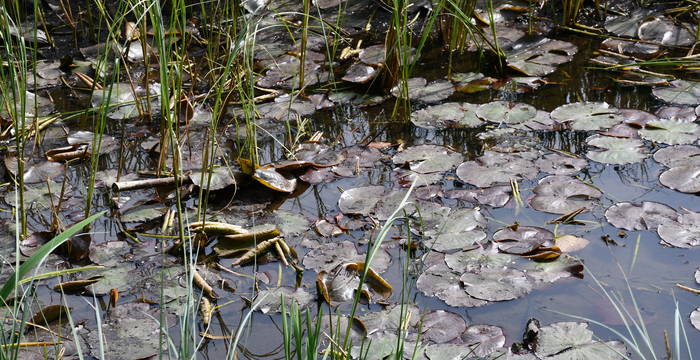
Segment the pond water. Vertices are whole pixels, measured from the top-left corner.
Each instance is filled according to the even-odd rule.
[[[239,225],[249,229],[279,229],[285,241],[296,253],[299,272],[284,264],[274,250],[240,266],[220,254],[227,240],[212,233],[199,259],[209,258],[198,270],[216,288],[218,309],[207,326],[199,314],[180,322],[188,298],[198,310],[201,293],[189,297],[182,257],[165,253],[174,241],[177,226],[162,227],[165,218],[176,224],[175,192],[168,186],[120,192],[109,189],[113,182],[138,179],[137,171],[155,171],[158,161],[159,119],[136,118],[134,109],[115,105],[115,94],[127,102],[134,99],[128,85],[97,101],[76,79],[76,70],[57,69],[75,89],[57,83],[37,91],[54,105],[46,112],[65,118],[45,129],[39,142],[29,138],[24,157],[38,167],[46,165],[45,152],[78,137],[92,143],[92,133],[77,135],[77,131],[94,131],[95,117],[70,118],[70,113],[107,102],[111,107],[103,141],[104,153],[98,159],[93,211],[112,210],[94,223],[83,245],[77,240],[59,256],[52,255],[41,271],[96,264],[106,267],[36,282],[32,313],[47,305],[68,305],[85,353],[100,359],[95,308],[100,308],[109,358],[152,357],[158,349],[158,323],[143,313],[168,322],[168,334],[175,345],[181,341],[183,328],[199,342],[197,358],[222,359],[229,353],[230,340],[243,322],[237,353],[239,359],[284,359],[281,316],[272,303],[284,287],[288,302],[297,302],[311,313],[349,314],[356,281],[353,270],[412,183],[417,179],[405,211],[388,233],[372,266],[393,289],[387,294],[372,287],[370,305],[359,305],[356,313],[376,343],[396,329],[370,318],[403,302],[417,306],[407,338],[414,342],[423,316],[422,345],[479,345],[487,358],[540,358],[559,353],[560,358],[571,358],[580,349],[586,358],[608,358],[585,347],[600,343],[589,339],[551,353],[505,354],[513,343],[522,342],[528,320],[536,318],[542,327],[564,321],[596,321],[608,326],[588,325],[598,341],[622,340],[615,331],[627,335],[625,323],[603,291],[616,295],[618,305],[643,321],[658,357],[666,353],[665,333],[673,344],[675,312],[679,312],[692,353],[700,353],[700,333],[691,322],[691,313],[700,306],[697,295],[676,286],[700,287],[698,246],[697,191],[678,191],[696,186],[694,154],[700,153],[695,106],[700,105],[700,84],[684,88],[698,103],[675,104],[659,90],[674,86],[635,73],[640,82],[632,86],[615,81],[630,75],[602,69],[590,60],[599,56],[604,38],[568,31],[551,31],[545,20],[535,26],[541,34],[506,44],[507,28],[528,28],[517,11],[497,26],[507,56],[501,72],[496,55],[471,52],[449,54],[436,38],[428,42],[411,76],[428,80],[409,87],[409,95],[425,92],[395,114],[396,97],[386,96],[376,84],[344,82],[312,84],[303,97],[283,97],[296,77],[292,44],[273,30],[260,31],[255,49],[260,88],[276,88],[275,100],[259,103],[256,129],[259,164],[277,164],[277,169],[263,166],[252,178],[236,160],[246,154],[244,119],[237,97],[228,108],[217,129],[216,172],[208,197],[207,220]],[[58,212],[63,225],[83,220],[91,170],[88,158],[24,177],[32,197],[27,199],[29,233],[51,230],[51,215],[45,180],[50,179],[52,194],[65,193]],[[197,111],[180,133],[184,169],[193,171],[190,180],[199,185],[197,171],[207,153],[211,101],[194,101]],[[346,23],[365,19],[363,24],[344,25],[353,41],[365,39],[364,46],[381,44],[388,15],[363,2],[348,8]],[[519,45],[529,48],[545,34],[562,42],[540,62],[556,69],[523,80],[513,66]],[[184,184],[181,189],[184,222],[194,222],[200,200],[199,186]],[[313,33],[310,71],[327,80],[327,65],[318,33]],[[65,297],[53,289],[58,282],[104,276],[96,283]],[[0,212],[5,224],[3,256],[14,260],[14,213]],[[327,275],[333,306],[325,304],[316,283],[319,272]],[[670,67],[658,68],[686,81],[697,78],[697,72]],[[363,54],[336,62],[338,80],[352,63],[362,64]],[[464,353],[428,352],[417,358],[441,359],[465,357]],[[28,255],[42,242],[34,237],[21,243],[21,254]],[[479,325],[492,325],[476,342],[464,334]],[[17,170],[10,150],[4,160],[8,181]],[[59,47],[44,52],[51,61],[73,52]],[[551,224],[552,220],[576,210],[575,223]],[[279,167],[287,159],[307,161],[300,170]],[[142,63],[133,60],[131,78],[138,79],[145,73]],[[8,210],[15,203],[13,188],[7,183],[4,197]],[[269,8],[284,12],[294,7],[287,2],[274,0]],[[119,291],[119,305],[111,310],[108,304],[111,289]],[[496,104],[514,112],[486,112],[482,104]],[[652,9],[641,25],[655,15],[661,18],[667,6]],[[667,109],[671,106],[686,106],[685,119]],[[495,242],[507,229],[517,234],[506,242]],[[622,4],[617,11],[636,15],[638,9]],[[636,212],[627,204],[658,203]],[[358,31],[369,18],[376,27],[370,32]],[[246,323],[245,316],[261,298],[263,302]],[[595,108],[566,108],[561,105],[585,103]],[[236,174],[237,185],[224,186],[233,180],[225,166]],[[260,24],[277,21],[268,11]],[[332,24],[335,7],[323,11]],[[518,230],[540,231],[532,239]],[[418,245],[407,255],[406,240]],[[273,191],[292,182],[290,192]],[[663,44],[675,51],[687,44]],[[316,132],[323,133],[319,141],[307,141]],[[423,9],[413,15],[424,19],[428,10]],[[459,83],[458,76],[471,76],[471,81]],[[71,37],[54,35],[61,44]],[[608,26],[616,16],[597,24]],[[458,110],[438,107],[453,103]],[[559,238],[574,235],[570,244]],[[191,46],[202,56],[203,46]],[[627,346],[631,358],[641,358]]]

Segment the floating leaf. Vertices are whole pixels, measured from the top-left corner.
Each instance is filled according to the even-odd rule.
[[[195,186],[202,187],[206,189],[214,191],[223,189],[236,183],[235,175],[240,173],[235,170],[224,166],[214,167],[210,172],[193,171],[190,175],[190,179]]]
[[[478,243],[486,238],[486,234],[482,229],[486,224],[486,220],[482,215],[478,209],[452,209],[448,207],[435,206],[427,207],[421,207],[420,217],[414,220],[412,229],[416,231],[421,231],[421,235],[423,236],[422,243],[427,247],[437,251],[447,251],[459,249],[472,249],[478,246]]]
[[[415,125],[419,127],[430,129],[461,128],[468,128],[480,126],[484,123],[476,114],[477,105],[468,103],[446,103],[438,105],[430,106],[423,109],[413,112],[411,116],[411,122]]]
[[[584,238],[571,235],[565,235],[559,236],[555,239],[555,245],[564,253],[568,253],[577,251],[581,250],[587,246],[590,242]]]
[[[587,141],[588,145],[600,148],[601,150],[589,150],[586,155],[589,159],[606,164],[629,164],[641,161],[649,155],[643,153],[644,147],[642,141],[636,139],[622,138],[618,138],[606,136],[592,136]]]
[[[359,60],[366,64],[377,66],[384,63],[385,57],[385,50],[384,45],[373,45],[361,50],[359,56]]]
[[[160,204],[152,204],[150,205],[146,205],[138,206],[134,208],[130,209],[120,216],[121,221],[127,223],[139,223],[149,221],[156,219],[160,217],[166,212],[167,208]]]
[[[50,99],[40,96],[26,90],[25,96],[24,111],[24,116],[28,118],[34,118],[40,116],[45,116],[51,113],[55,109],[54,104]],[[12,119],[22,115],[22,106],[20,97],[15,98],[13,95],[12,100],[7,101],[0,93],[0,104],[4,104],[0,109],[0,118]]]
[[[700,147],[691,145],[678,145],[662,148],[656,152],[653,157],[656,161],[666,166],[671,168],[679,166],[700,166]]]
[[[587,323],[561,322],[542,327],[537,331],[536,349],[536,355],[541,358],[564,359],[596,359],[600,360],[615,359],[624,359],[627,352],[626,348],[622,343],[615,341],[605,342],[593,340],[593,332],[587,329]]]
[[[262,290],[258,293],[253,302],[258,304],[258,310],[264,314],[269,314],[276,313],[281,311],[282,301],[284,301],[287,309],[291,308],[292,303],[296,303],[301,309],[313,301],[314,297],[302,288],[293,288],[284,286],[273,289]]]
[[[495,207],[503,207],[510,201],[512,194],[512,187],[508,185],[503,185],[499,186],[496,186],[479,189],[469,190],[462,189],[448,190],[444,192],[444,196],[449,199],[457,199],[477,204],[487,205]]]
[[[359,316],[365,325],[369,334],[380,333],[386,334],[395,333],[403,324],[407,324],[413,328],[419,324],[420,316],[419,317],[420,309],[415,305],[407,303],[403,305],[392,305],[383,310],[365,313]]]
[[[486,305],[487,301],[477,299],[472,297],[466,293],[460,284],[460,275],[455,273],[443,263],[430,266],[418,277],[416,287],[427,296],[433,296],[445,301],[448,305],[453,306],[476,307]]]
[[[48,180],[53,180],[62,176],[65,170],[65,166],[61,163],[46,161],[32,165],[25,163],[25,171],[23,178],[25,184],[29,184],[44,183]],[[4,164],[7,169],[13,176],[17,176],[17,167],[18,161],[16,157],[12,156],[8,156],[4,158]],[[52,191],[60,191],[60,184],[57,188],[52,187]]]
[[[580,208],[592,208],[595,200],[601,197],[602,193],[598,190],[577,179],[564,176],[549,176],[540,180],[539,184],[533,189],[534,197],[530,199],[530,204],[535,210],[558,214],[567,214]]]
[[[700,331],[700,307],[696,309],[690,314],[690,320],[693,327]]]
[[[419,145],[410,147],[392,157],[393,164],[401,165],[408,164],[409,170],[423,174],[449,171],[458,165],[462,160],[461,154],[448,149],[442,146],[432,145]]]
[[[571,61],[573,57],[578,51],[577,47],[573,44],[565,41],[549,39],[550,38],[542,37],[533,41],[529,40],[524,40],[514,43],[509,51],[507,51],[506,62],[508,66],[529,76],[542,76],[547,75],[555,71],[558,65]]]
[[[137,86],[134,89],[130,83],[117,83],[107,86],[103,89],[94,90],[92,97],[92,105],[95,107],[105,106],[108,110],[107,115],[110,119],[128,119],[140,116],[143,111],[150,109],[159,110],[160,106],[159,90],[157,85],[152,86],[147,90]],[[150,105],[146,100],[150,100]]]
[[[605,29],[609,32],[615,35],[633,38],[637,36],[638,27],[642,20],[643,20],[653,13],[653,10],[640,7],[634,7],[632,11],[628,14],[613,17],[609,17],[605,22]]]
[[[283,175],[276,171],[276,169],[272,167],[262,167],[255,170],[253,178],[263,185],[271,189],[279,192],[290,193],[296,188],[297,182],[295,178],[289,179]]]
[[[656,18],[652,20],[642,23],[638,29],[638,35],[639,39],[658,43],[668,46],[687,46],[692,45],[695,41],[695,32],[683,26],[676,25],[672,20],[663,18]]]
[[[644,129],[639,130],[639,136],[645,139],[659,143],[672,145],[683,144],[689,144],[695,142],[700,136],[700,126],[694,123],[679,122],[671,120],[657,120],[648,122]]]
[[[668,87],[657,87],[652,89],[652,94],[661,100],[671,104],[690,105],[696,105],[700,104],[700,82],[681,80],[673,80]]]
[[[463,273],[459,280],[463,283],[465,293],[466,292],[474,298],[490,301],[503,301],[515,299],[529,293],[532,289],[532,285],[524,272],[515,269],[507,268],[497,268],[483,267],[477,273],[467,272]]]
[[[484,154],[475,161],[467,161],[458,166],[456,173],[461,181],[480,187],[485,187],[500,183],[508,183],[512,180],[518,181],[535,177],[539,171],[531,160],[523,157],[526,154],[508,154],[489,151],[485,151]]]
[[[423,78],[412,78],[407,80],[406,85],[408,89],[408,98],[413,101],[417,101],[425,103],[436,103],[447,98],[453,94],[454,88],[451,82],[444,80],[439,80],[429,83]],[[396,97],[404,97],[401,83],[400,84],[391,89],[391,93]]]
[[[363,84],[368,82],[376,77],[378,73],[374,67],[366,65],[360,64],[352,64],[348,69],[345,75],[341,79],[348,82],[355,83]]]
[[[381,198],[385,191],[384,186],[370,186],[366,187],[363,187],[345,190],[341,195],[338,202],[338,207],[341,212],[348,214],[368,215]]]
[[[429,341],[433,343],[446,343],[460,336],[467,328],[467,323],[461,316],[455,313],[442,310],[435,310],[424,314],[421,318],[421,340],[425,341]]]
[[[543,172],[555,175],[572,175],[577,173],[588,165],[588,161],[574,156],[555,153],[547,154],[542,157],[537,159],[535,163],[539,169]]]
[[[506,253],[522,255],[533,251],[543,246],[548,247],[553,245],[554,234],[548,230],[540,227],[520,226],[514,227],[507,227],[497,231],[493,235],[493,241],[497,243],[498,249]]]
[[[677,220],[673,221],[670,221],[659,224],[657,231],[662,240],[667,244],[675,247],[684,248],[688,248],[700,245],[700,213],[696,212],[688,211],[688,213],[679,215]]]
[[[501,327],[490,325],[470,325],[461,336],[461,339],[464,344],[473,345],[477,345],[474,349],[474,355],[481,357],[486,357],[505,345],[506,338]]]
[[[495,101],[489,103],[483,104],[478,107],[476,111],[476,115],[486,121],[497,123],[518,124],[534,119],[537,113],[536,109],[530,105],[522,103],[514,103],[506,101]]]
[[[659,182],[663,185],[669,188],[685,193],[696,193],[700,192],[700,166],[696,165],[685,165],[683,166],[679,166],[673,167],[663,172],[659,177]]]
[[[610,107],[607,103],[601,102],[579,102],[562,105],[553,110],[549,116],[556,121],[562,123],[571,123],[572,130],[599,130],[609,128],[619,123],[624,119],[618,114],[618,109]]]
[[[613,226],[630,231],[643,230],[656,230],[659,225],[676,220],[678,216],[677,212],[672,208],[661,203],[645,201],[640,204],[625,202],[617,203],[606,210],[605,217]]]
[[[656,113],[657,117],[664,120],[671,120],[681,122],[691,122],[695,121],[697,117],[696,108],[691,106],[667,106],[659,109]]]

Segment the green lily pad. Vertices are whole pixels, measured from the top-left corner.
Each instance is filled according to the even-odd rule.
[[[455,313],[442,310],[434,310],[422,315],[421,320],[421,341],[429,341],[433,343],[446,343],[459,337],[463,332],[467,330],[467,324],[463,317]]]
[[[418,325],[420,320],[420,309],[416,306],[412,304],[406,304],[403,310],[401,305],[397,304],[398,305],[392,305],[385,309],[380,311],[368,312],[359,316],[359,318],[364,324],[369,334],[379,333],[386,334],[394,333],[400,328],[402,321],[402,311],[404,311],[404,323],[411,327],[414,327]]]
[[[610,107],[607,103],[601,102],[579,102],[562,105],[553,110],[550,115],[553,120],[562,123],[570,123],[572,130],[584,130],[588,131],[606,129],[623,121],[623,119],[619,114],[618,109]]]
[[[656,115],[659,119],[667,120],[671,120],[681,122],[691,122],[695,121],[697,117],[696,108],[692,106],[666,106],[657,110]]]
[[[644,152],[644,145],[641,140],[626,138],[620,138],[605,136],[592,136],[587,141],[588,145],[600,148],[600,150],[589,150],[586,155],[591,160],[606,164],[629,164],[638,162],[643,160],[649,155]]]
[[[486,238],[486,233],[482,230],[486,224],[486,220],[482,215],[478,209],[452,209],[448,207],[434,206],[426,206],[421,207],[420,218],[414,220],[412,228],[419,232],[423,237],[422,242],[425,246],[437,251],[447,251],[459,249],[472,249],[478,246],[478,243]]]
[[[486,121],[497,123],[518,124],[533,120],[537,114],[537,110],[530,105],[522,103],[514,103],[506,101],[495,101],[489,103],[483,104],[478,107],[476,111],[477,116]]]
[[[522,226],[518,226],[517,228],[507,227],[499,230],[493,234],[493,241],[497,243],[499,250],[511,254],[525,254],[535,250],[540,247],[545,246],[552,246],[554,241],[554,234],[548,230],[540,227]]]
[[[147,90],[137,86],[138,87],[132,89],[132,85],[127,83],[116,83],[111,86],[111,93],[110,86],[106,86],[104,89],[94,90],[92,97],[92,106],[97,107],[106,106],[109,110],[107,114],[108,118],[117,120],[134,118],[140,116],[139,107],[145,111],[149,105],[146,100],[148,97],[151,109],[160,110],[160,104],[159,89],[155,86]]]
[[[128,210],[120,216],[121,221],[127,223],[139,223],[153,220],[158,218],[162,216],[168,209],[161,204],[153,204],[149,205],[142,205]]]
[[[413,112],[411,116],[411,122],[415,125],[419,127],[430,129],[461,128],[470,128],[479,126],[484,123],[476,114],[477,105],[468,103],[444,103],[444,104],[429,106],[423,109]]]
[[[625,202],[617,203],[606,210],[605,217],[613,226],[630,231],[643,230],[650,230],[655,231],[660,224],[675,221],[678,217],[677,212],[672,208],[661,203],[645,201],[640,204]]]
[[[429,267],[418,277],[416,287],[423,293],[428,296],[433,296],[443,300],[447,305],[458,307],[476,307],[485,305],[489,302],[483,300],[477,299],[466,293],[460,283],[460,275],[454,272],[447,266],[443,263],[441,264],[436,264]]]
[[[463,273],[460,279],[464,287],[464,291],[474,298],[490,301],[503,301],[515,299],[524,296],[532,290],[532,284],[524,272],[514,269],[508,268],[504,269],[485,267],[474,273],[470,272]]]
[[[689,144],[695,142],[700,136],[700,126],[694,123],[687,123],[670,120],[657,120],[648,122],[644,129],[639,130],[639,136],[645,139],[659,143],[672,145],[685,144]]]
[[[692,326],[696,329],[700,331],[700,307],[699,307],[693,311],[690,315],[690,319]]]

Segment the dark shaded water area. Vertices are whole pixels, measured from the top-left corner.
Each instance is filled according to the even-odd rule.
[[[616,203],[652,201],[665,204],[682,214],[683,210],[700,211],[697,194],[676,191],[660,184],[658,178],[667,168],[649,156],[636,163],[617,165],[592,161],[574,175],[603,193],[590,209],[576,217],[581,225],[545,224],[560,215],[535,210],[529,203],[540,180],[548,175],[543,172],[518,182],[522,205],[511,198],[504,206],[479,205],[437,194],[421,201],[456,209],[478,208],[486,220],[483,229],[488,236],[481,244],[485,249],[496,231],[511,225],[543,227],[559,235],[574,235],[588,240],[590,244],[571,254],[582,261],[588,270],[580,277],[566,277],[511,300],[490,302],[480,307],[449,306],[444,301],[417,289],[415,283],[425,268],[425,256],[431,252],[425,243],[411,256],[408,281],[402,280],[407,253],[401,243],[409,237],[420,242],[418,234],[409,236],[404,219],[391,229],[383,248],[390,258],[381,274],[393,288],[393,294],[379,303],[359,306],[358,317],[402,303],[402,283],[410,289],[407,298],[424,313],[439,309],[460,315],[468,325],[487,324],[503,328],[505,347],[521,340],[528,319],[537,318],[543,325],[563,321],[594,320],[626,335],[626,327],[594,278],[623,300],[622,307],[631,313],[638,309],[658,355],[665,352],[664,333],[673,336],[675,311],[679,312],[693,353],[700,353],[700,332],[689,323],[689,314],[700,305],[697,295],[678,288],[676,284],[698,288],[694,275],[700,264],[697,247],[679,248],[668,246],[654,230],[623,231],[609,223],[604,212]],[[407,189],[407,181],[398,179],[400,164],[392,163],[391,157],[414,146],[429,144],[444,146],[463,157],[461,162],[477,159],[489,149],[508,143],[531,146],[547,153],[560,150],[586,159],[587,139],[597,132],[566,129],[530,130],[515,135],[484,140],[478,136],[504,126],[493,122],[472,128],[427,129],[412,124],[403,113],[392,117],[395,99],[391,98],[377,105],[361,106],[342,102],[331,109],[321,109],[299,121],[260,122],[257,133],[260,164],[278,163],[289,158],[289,150],[316,132],[324,133],[321,142],[333,151],[371,143],[389,142],[372,166],[322,184],[299,183],[291,196],[277,193],[251,181],[209,193],[209,212],[211,219],[250,227],[276,225],[298,254],[300,266],[306,265],[308,253],[329,243],[351,242],[364,255],[368,240],[377,237],[382,221],[368,220],[375,216],[345,215],[364,224],[359,229],[342,231],[335,236],[323,236],[316,231],[316,220],[331,219],[342,212],[338,203],[344,191],[367,186],[382,186],[388,189]],[[51,266],[65,267],[97,263],[94,248],[102,246],[113,252],[115,259],[101,259],[109,269],[128,269],[128,280],[104,273],[112,282],[94,296],[61,294],[51,289],[58,281],[89,277],[81,274],[42,281],[35,288],[36,304],[67,304],[75,322],[95,332],[95,307],[101,308],[101,316],[108,318],[106,289],[120,289],[120,305],[148,300],[158,304],[159,290],[168,289],[166,313],[181,315],[185,282],[180,259],[163,251],[172,241],[150,236],[161,234],[162,214],[172,208],[173,189],[158,188],[117,194],[105,187],[97,189],[93,209],[111,209],[109,216],[97,220],[91,229],[91,246],[73,250],[73,261],[67,264],[57,257],[49,259]],[[619,74],[592,68],[590,59],[596,55],[602,39],[561,32],[551,37],[575,44],[579,52],[546,78],[548,84],[526,92],[491,89],[471,94],[457,92],[439,102],[489,103],[500,100],[531,105],[536,109],[549,112],[565,104],[581,102],[605,102],[617,109],[636,109],[654,113],[668,104],[653,96],[650,86],[623,86],[613,80]],[[312,314],[318,311],[347,314],[350,306],[347,302],[331,308],[316,297],[315,281],[318,271],[306,268],[301,277],[271,256],[260,257],[260,263],[230,267],[234,259],[222,258],[217,263],[238,273],[209,269],[235,287],[235,291],[218,290],[220,308],[207,328],[198,317],[188,320],[199,343],[199,359],[222,359],[229,351],[229,340],[201,338],[200,333],[231,337],[239,327],[260,290],[298,286],[314,297],[307,305]],[[125,175],[156,168],[157,156],[150,150],[158,139],[157,119],[110,120],[105,134],[115,138],[115,149],[99,158],[98,171],[116,170]],[[453,53],[452,69],[448,69],[447,52],[437,44],[429,44],[413,74],[429,81],[444,79],[448,73],[478,72],[501,79],[518,75],[511,68],[499,73],[496,57]],[[255,311],[241,333],[238,359],[283,359],[280,313]],[[60,212],[65,224],[81,220],[90,170],[88,161],[67,166],[65,173],[52,179],[59,190],[63,181],[71,190]],[[45,151],[64,143],[66,134],[79,130],[94,131],[91,117],[63,122],[46,129],[41,144],[30,142],[34,159],[42,159]],[[217,131],[221,158],[238,170],[235,160],[244,152],[238,120],[228,116]],[[47,89],[59,114],[91,106],[86,95],[61,87]],[[183,133],[181,148],[185,158],[200,158],[207,128],[194,124],[191,131]],[[457,175],[454,166],[440,175],[431,191],[442,194],[452,190],[477,189]],[[45,205],[35,204],[29,208],[29,226],[32,231],[46,230],[51,216]],[[119,217],[144,206],[157,207],[160,216],[145,215],[128,224]],[[184,200],[186,218],[191,220],[199,204],[196,186]],[[3,211],[0,216],[7,229],[2,238],[12,244],[13,212]],[[595,337],[605,340],[620,340],[615,332],[591,323]],[[170,317],[172,342],[179,343],[183,324]],[[645,153],[651,154],[667,145],[644,141]],[[342,85],[355,93],[367,93],[367,85]],[[5,200],[8,210],[15,196],[7,185]],[[411,112],[429,106],[414,100]],[[202,252],[212,254],[214,242]],[[114,251],[105,245],[121,243]],[[123,230],[140,240],[134,243]],[[518,257],[518,263],[535,263]],[[95,344],[88,345],[96,358]]]

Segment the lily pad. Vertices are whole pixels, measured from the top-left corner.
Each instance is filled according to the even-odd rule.
[[[297,184],[296,178],[288,178],[276,171],[276,169],[272,167],[262,167],[255,170],[253,178],[266,187],[278,192],[289,193],[293,192]]]
[[[483,155],[474,161],[468,161],[463,163],[457,167],[456,173],[461,181],[480,187],[485,187],[501,183],[509,183],[510,180],[518,181],[535,177],[539,172],[537,168],[530,159],[523,158],[523,154],[519,153],[509,154],[490,151],[485,151]]]
[[[394,156],[391,160],[397,165],[401,165],[408,164],[409,170],[419,173],[425,174],[439,172],[445,172],[451,170],[462,162],[462,155],[446,148],[446,147],[434,145],[416,145],[408,148]]]
[[[696,212],[688,211],[688,213],[679,215],[677,221],[669,221],[659,225],[657,231],[664,243],[675,247],[684,248],[688,248],[700,245],[700,213]]]
[[[691,166],[695,165],[700,166],[700,147],[692,145],[677,145],[663,148],[657,151],[656,152],[653,157],[656,161],[666,166],[671,168],[679,166]]]
[[[549,176],[542,179],[537,186],[533,189],[534,197],[530,199],[530,204],[535,210],[558,214],[567,214],[575,210],[582,208],[591,209],[594,205],[596,200],[604,195],[600,191],[577,179],[565,176]]]
[[[457,199],[476,204],[488,205],[495,207],[503,207],[509,202],[512,196],[512,188],[508,185],[499,185],[501,186],[496,186],[479,189],[465,190],[467,189],[460,189],[448,190],[444,192],[444,196],[449,199]]]
[[[92,106],[97,107],[105,106],[109,109],[107,116],[111,119],[117,120],[134,118],[140,116],[140,111],[144,111],[149,108],[149,104],[146,99],[150,100],[150,108],[156,110],[160,109],[160,105],[159,90],[157,86],[153,86],[148,89],[144,89],[138,86],[132,89],[132,85],[127,83],[117,83],[110,86],[106,86],[104,89],[94,90],[92,97]]]
[[[692,45],[695,41],[695,33],[682,26],[676,25],[672,20],[664,18],[656,18],[652,20],[642,23],[638,29],[638,35],[639,39],[658,43],[668,46],[687,46]]]
[[[700,82],[681,80],[675,80],[670,83],[668,87],[657,87],[652,89],[652,94],[659,99],[668,103],[684,105],[696,105],[700,104]]]
[[[584,130],[588,131],[605,129],[622,122],[623,118],[619,114],[618,109],[610,107],[607,103],[601,102],[580,102],[562,105],[553,110],[549,116],[556,121],[562,123],[571,123],[572,130]]]
[[[258,304],[258,310],[264,314],[268,314],[280,312],[282,301],[284,301],[287,309],[291,308],[292,303],[296,303],[301,309],[313,301],[314,297],[302,288],[282,287],[277,288],[260,291],[255,298],[253,302]]]
[[[639,130],[639,136],[645,139],[659,143],[672,145],[685,144],[689,144],[695,142],[700,136],[700,126],[694,123],[679,122],[671,120],[657,120],[648,122],[644,129]]]
[[[630,231],[643,230],[650,230],[655,231],[659,225],[669,222],[675,221],[678,217],[677,212],[672,208],[661,203],[645,201],[640,204],[625,202],[617,203],[606,210],[605,217],[613,226]]]
[[[673,167],[663,172],[659,177],[659,182],[663,185],[674,190],[685,193],[696,193],[700,192],[700,166],[696,165],[685,165]]]
[[[507,51],[506,62],[508,66],[529,76],[542,76],[547,75],[555,71],[558,65],[571,61],[578,50],[574,44],[564,41],[542,37],[533,41],[529,40],[524,40],[514,43],[509,51]]]
[[[148,205],[144,205],[138,206],[128,210],[120,216],[121,221],[127,223],[139,223],[149,221],[156,219],[160,217],[166,212],[167,208],[160,204],[152,204]]]
[[[407,80],[406,85],[408,89],[408,98],[413,101],[418,101],[424,103],[437,103],[449,97],[453,94],[454,90],[452,83],[446,80],[438,80],[428,83],[426,79],[422,78],[412,78]],[[398,85],[391,89],[391,93],[396,97],[403,97],[402,92],[401,85]]]
[[[696,309],[690,314],[690,320],[693,327],[700,331],[700,307]]]
[[[498,326],[477,324],[469,326],[461,336],[461,339],[464,344],[473,345],[479,345],[474,348],[474,355],[481,357],[485,357],[499,349],[505,345],[506,338],[503,332],[503,329]]]
[[[40,96],[28,91],[25,92],[24,116],[28,118],[32,118],[40,116],[45,116],[54,111],[54,104],[50,99]],[[0,110],[0,117],[8,119],[15,118],[15,115],[11,115],[11,113],[15,113],[20,117],[22,110],[20,97],[12,98],[15,100],[6,101],[0,93],[0,104],[4,104]],[[8,113],[8,107],[10,108]]]
[[[445,303],[451,306],[476,307],[486,305],[487,301],[474,298],[465,292],[460,283],[460,275],[454,272],[444,264],[434,264],[428,268],[418,277],[416,287],[427,296],[433,296],[445,301]]]
[[[208,174],[200,171],[194,171],[190,174],[190,178],[195,186],[202,187],[209,190],[221,190],[236,183],[235,174],[235,170],[221,166],[213,168]]]
[[[402,311],[404,311],[404,323],[409,325],[411,327],[417,326],[421,317],[419,317],[420,310],[417,306],[410,304],[405,304],[403,310],[401,305],[397,304],[398,305],[393,305],[384,310],[364,313],[358,317],[365,324],[368,334],[380,333],[385,334],[395,333],[400,328],[402,321]]]
[[[575,156],[556,153],[550,153],[552,154],[547,154],[542,157],[537,159],[535,163],[539,169],[543,172],[555,175],[572,175],[577,173],[588,165],[588,161]]]
[[[345,75],[341,79],[348,82],[355,83],[363,84],[368,82],[376,77],[378,73],[374,67],[366,65],[360,64],[353,64],[348,69]]]
[[[421,340],[436,343],[446,343],[460,336],[467,328],[467,323],[461,316],[455,313],[442,310],[434,310],[423,315],[421,319]]]
[[[541,358],[562,359],[597,359],[602,360],[611,359],[622,359],[626,358],[627,351],[625,347],[621,342],[615,341],[604,342],[593,339],[593,332],[587,329],[587,323],[565,322],[561,322],[541,327],[537,333],[537,338],[536,355]]]
[[[606,136],[592,136],[587,141],[588,145],[600,148],[600,150],[589,150],[586,155],[589,159],[606,164],[629,164],[638,162],[643,160],[649,155],[644,153],[644,145],[641,140],[625,138],[618,138]]]
[[[671,120],[681,122],[691,122],[695,121],[697,117],[696,108],[692,106],[667,106],[658,110],[656,114],[659,119],[667,120]]]
[[[476,111],[477,116],[486,121],[497,123],[518,124],[533,120],[537,114],[537,110],[530,105],[522,103],[514,103],[506,101],[495,101],[489,103],[483,104],[478,107]]]
[[[384,186],[368,186],[357,188],[349,189],[343,192],[340,197],[338,203],[338,207],[340,211],[346,214],[369,215],[377,203],[381,198],[385,191]]]
[[[413,112],[411,116],[411,122],[415,125],[419,127],[430,129],[461,128],[468,128],[480,126],[484,123],[476,114],[477,105],[468,103],[444,103],[444,104],[429,106],[423,109]]]
[[[476,273],[466,272],[461,275],[460,280],[463,284],[465,292],[475,298],[490,301],[503,301],[515,299],[525,295],[532,290],[532,284],[524,272],[510,268],[499,268],[483,267]]]
[[[550,231],[544,228],[527,226],[517,226],[516,228],[508,227],[499,230],[493,234],[493,240],[497,243],[498,249],[506,253],[522,255],[533,251],[540,247],[553,245],[554,238],[554,234]]]
[[[486,224],[486,220],[478,209],[450,209],[449,207],[431,206],[433,207],[422,207],[420,213],[420,218],[416,219],[413,223],[412,229],[419,232],[423,236],[422,243],[427,247],[437,251],[447,251],[459,249],[472,249],[478,246],[478,243],[486,238],[486,234],[482,229]]]

